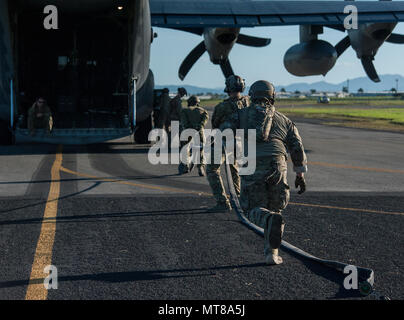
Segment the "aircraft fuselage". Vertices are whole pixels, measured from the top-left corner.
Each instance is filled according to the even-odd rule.
[[[149,4],[147,0],[118,1],[108,0],[65,1],[59,0],[53,1],[52,5],[57,9],[57,23],[52,19],[57,28],[45,28],[45,20],[49,12],[44,14],[44,9],[49,3],[41,0],[15,1],[0,0],[0,118],[10,125],[13,121],[18,124],[16,129],[24,129],[24,117],[38,96],[46,98],[54,114],[56,134],[58,129],[111,128],[132,130],[134,125],[150,118],[153,102],[154,79],[149,67],[152,35]],[[11,80],[14,87],[12,99],[15,105],[13,118],[11,114]],[[117,130],[116,134],[126,134],[129,130]],[[134,81],[136,81],[136,99],[133,96]],[[132,106],[136,100],[136,111]]]

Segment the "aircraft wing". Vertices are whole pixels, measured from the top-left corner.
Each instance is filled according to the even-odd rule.
[[[152,26],[171,28],[238,27],[297,25],[342,25],[345,18],[344,9],[347,5],[354,5],[358,8],[359,23],[382,22],[397,22],[404,21],[404,1],[358,1],[354,2],[340,1],[278,1],[256,0],[150,0]]]

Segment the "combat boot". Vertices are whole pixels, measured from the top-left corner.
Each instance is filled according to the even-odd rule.
[[[266,225],[264,229],[264,246],[265,262],[270,265],[282,264],[283,260],[281,256],[279,256],[279,250],[278,250],[281,245],[284,226],[283,219],[280,213],[272,213],[268,220]]]
[[[231,211],[232,208],[230,202],[228,201],[224,202],[220,202],[216,204],[217,205],[213,207],[208,210],[209,213],[218,212],[226,212]]]
[[[206,173],[205,166],[199,166],[198,169],[199,176],[202,176],[200,177],[206,176]]]

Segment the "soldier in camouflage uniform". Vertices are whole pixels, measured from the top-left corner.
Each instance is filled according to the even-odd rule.
[[[168,133],[170,126],[170,103],[169,92],[168,88],[164,88],[162,93],[160,97],[159,96],[158,109],[158,113],[156,127],[160,129],[165,129]]]
[[[53,125],[53,120],[52,116],[51,111],[44,98],[38,98],[36,102],[33,105],[28,111],[28,128],[30,135],[35,135],[35,129],[45,129],[48,134],[52,131]]]
[[[200,176],[206,176],[205,167],[204,154],[203,146],[205,142],[204,128],[208,120],[209,116],[207,111],[200,106],[200,100],[197,96],[192,96],[187,100],[188,108],[183,108],[180,114],[180,125],[182,130],[189,129],[194,129],[199,132],[200,142],[200,162],[198,165],[198,172]],[[181,174],[186,173],[192,170],[188,164],[190,155],[189,144],[193,138],[191,138],[187,141],[181,141],[181,149],[186,146],[187,150],[187,160],[186,164],[180,163],[179,168],[179,173]],[[190,165],[193,167],[193,164]]]
[[[248,107],[250,103],[249,98],[241,95],[245,88],[245,82],[241,77],[233,75],[226,79],[226,86],[225,91],[230,97],[216,106],[212,118],[212,128],[221,130],[222,131],[229,128],[235,130],[239,125],[239,110],[243,109]],[[211,153],[211,162],[207,166],[207,176],[213,195],[217,201],[217,205],[209,210],[210,212],[221,211],[226,211],[231,209],[230,202],[226,194],[220,172],[221,164],[214,164],[214,150],[212,144]],[[236,162],[230,165],[234,186],[237,193],[240,194],[240,179]],[[224,154],[222,157],[221,163],[223,163],[225,159]]]
[[[289,151],[293,165],[296,174],[295,187],[300,187],[299,194],[305,193],[306,187],[304,175],[307,170],[307,161],[301,137],[294,123],[284,115],[275,110],[274,104],[275,98],[275,90],[272,84],[266,81],[257,81],[251,86],[250,93],[252,101],[250,108],[242,111],[240,115],[240,127],[245,130],[256,129],[256,172],[252,175],[242,176],[242,188],[240,202],[249,220],[265,230],[265,242],[264,251],[267,264],[282,264],[282,259],[278,254],[278,249],[281,244],[284,224],[281,212],[288,204],[290,196],[289,186],[287,182],[287,155]]]
[[[182,97],[186,96],[188,94],[187,93],[186,89],[181,87],[182,88],[178,88],[178,92],[176,96],[172,99],[170,100],[169,105],[169,121],[180,121],[180,115],[182,108]]]

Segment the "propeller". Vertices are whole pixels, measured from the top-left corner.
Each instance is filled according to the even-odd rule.
[[[341,40],[335,47],[337,54],[338,57],[342,55],[351,45],[350,39],[349,36],[347,36]]]
[[[380,79],[375,68],[373,63],[374,57],[368,56],[361,58],[362,65],[366,73],[371,80],[375,82],[380,82]]]
[[[230,76],[230,75],[234,75],[234,73],[230,63],[229,59],[226,59],[224,62],[220,63],[220,66],[223,73],[225,77],[226,78]]]
[[[236,43],[247,46],[256,47],[264,47],[270,44],[271,43],[271,39],[266,38],[262,38],[251,36],[246,35],[242,34],[239,34],[238,38],[236,42]]]
[[[404,35],[400,34],[392,33],[388,39],[387,38],[386,42],[397,44],[404,44]]]
[[[376,82],[380,82],[380,79],[376,70],[373,62],[374,60],[374,56],[362,56],[361,61],[362,65],[367,75],[372,81]],[[351,45],[349,34],[339,42],[335,47],[338,57],[340,57]],[[398,44],[404,44],[404,35],[393,33],[392,32],[388,38],[384,41],[391,43]],[[345,28],[341,25],[326,25],[326,27],[340,31],[345,32]],[[374,36],[381,39],[385,39],[388,34],[382,33]],[[381,1],[392,1],[390,0],[378,0]],[[355,1],[353,0],[344,0],[347,1]]]
[[[199,59],[207,50],[204,40],[191,51],[183,61],[179,69],[178,75],[181,80],[184,80],[186,76],[192,68],[193,66]],[[241,45],[252,47],[264,47],[270,44],[271,39],[263,38],[256,37],[243,34],[238,34],[235,42]],[[226,78],[229,76],[234,74],[234,72],[230,62],[228,58],[227,58],[219,62],[220,67],[223,73]],[[201,28],[175,28],[178,30],[189,32],[198,35],[203,35],[205,29]]]
[[[201,56],[205,53],[206,49],[205,42],[203,41],[197,45],[187,56],[182,63],[179,69],[179,77],[181,80],[185,80],[184,79],[192,67]]]
[[[361,62],[365,72],[370,79],[375,82],[380,82],[380,79],[373,63],[374,57],[372,56],[365,56],[361,58]],[[338,58],[339,57],[351,46],[350,36],[347,36],[341,40],[335,47],[337,54]],[[404,36],[403,39],[404,41]]]
[[[374,56],[363,56],[361,60],[362,65],[366,73],[371,80],[375,82],[381,82],[373,63],[374,59]],[[340,57],[351,45],[349,36],[344,37],[335,47],[338,57]],[[404,35],[393,33],[384,41],[391,43],[398,44],[404,44]]]

